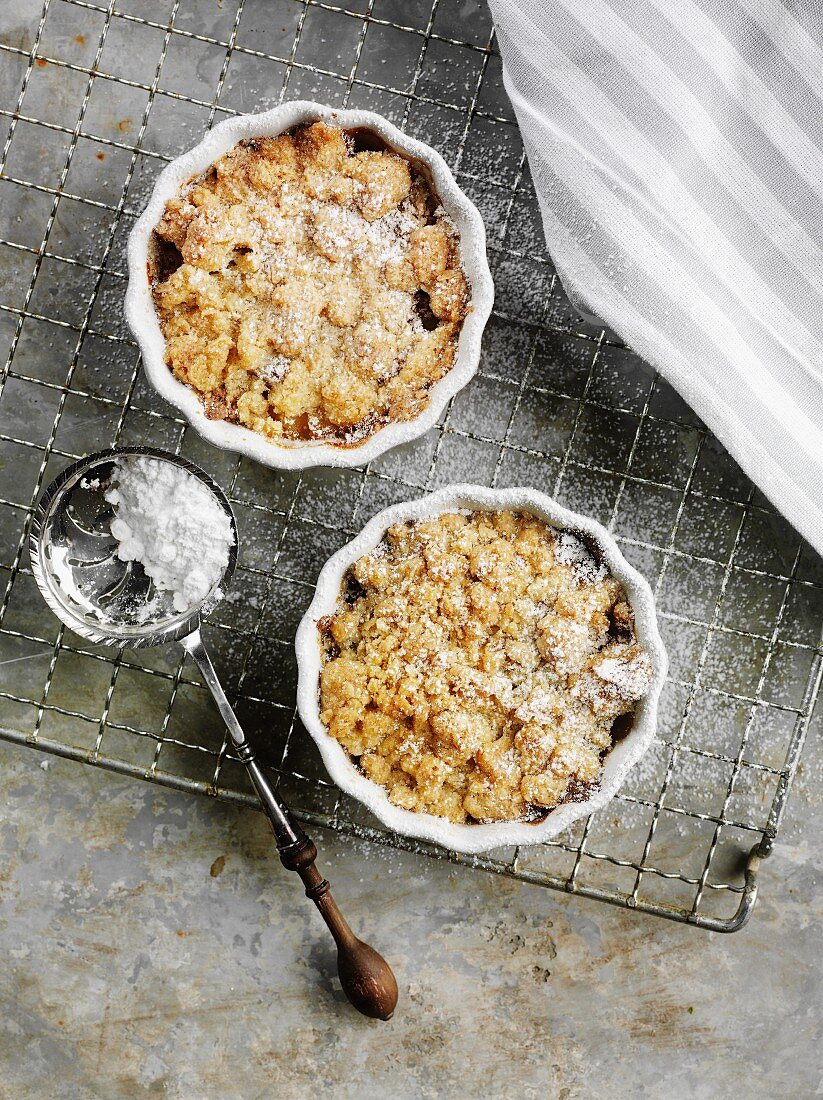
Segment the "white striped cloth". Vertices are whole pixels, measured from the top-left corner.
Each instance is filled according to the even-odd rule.
[[[572,298],[598,316],[663,375],[691,405],[769,499],[819,551],[823,552],[823,45],[823,5],[817,0],[550,0],[489,0],[504,62],[506,87],[518,118],[541,206],[549,251]]]

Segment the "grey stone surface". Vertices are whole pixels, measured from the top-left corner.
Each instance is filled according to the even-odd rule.
[[[212,800],[166,790],[10,745],[0,745],[1,862],[0,871],[0,1096],[43,1098],[166,1096],[178,1098],[333,1097],[656,1097],[811,1096],[819,1086],[820,995],[819,935],[820,893],[816,877],[819,746],[809,745],[781,842],[763,870],[764,895],[748,927],[733,936],[714,935],[421,857],[318,834],[324,866],[356,930],[381,948],[396,967],[401,993],[396,1017],[386,1025],[362,1019],[347,1005],[333,975],[333,955],[319,918],[277,862],[261,815]]]

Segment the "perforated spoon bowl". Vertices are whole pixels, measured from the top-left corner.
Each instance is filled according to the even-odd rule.
[[[229,731],[237,756],[245,765],[271,825],[282,864],[300,875],[308,897],[316,904],[337,945],[339,978],[347,998],[363,1015],[389,1020],[397,1002],[397,984],[385,959],[355,936],[333,898],[328,884],[316,868],[317,849],[269,783],[225,695],[200,634],[201,616],[216,605],[228,589],[237,559],[237,528],[231,505],[222,490],[197,466],[178,456],[154,448],[134,447],[97,452],[71,465],[55,479],[40,497],[30,529],[29,546],[33,575],[47,603],[70,630],[94,642],[118,647],[141,648],[178,641],[198,665]],[[117,557],[118,543],[110,531],[115,509],[104,497],[115,474],[117,458],[138,454],[177,466],[198,478],[211,492],[229,519],[234,537],[224,574],[201,602],[181,612],[175,609],[171,593],[158,591],[139,563],[122,561]]]

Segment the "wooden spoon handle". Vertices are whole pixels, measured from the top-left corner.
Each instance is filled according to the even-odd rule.
[[[202,640],[199,630],[195,630],[180,642],[196,662],[228,727],[239,759],[244,763],[270,823],[283,865],[299,874],[306,888],[306,895],[315,903],[336,942],[338,950],[338,972],[344,992],[351,1003],[366,1016],[387,1020],[392,1016],[398,996],[396,980],[389,966],[379,954],[355,936],[331,895],[329,885],[315,868],[316,847],[303,831],[264,773],[223,690]]]
[[[295,843],[279,850],[280,859],[285,868],[298,872],[305,886],[306,896],[314,902],[331,932],[338,949],[338,972],[342,987],[348,999],[357,1010],[368,1017],[387,1020],[392,1017],[398,997],[397,983],[392,970],[379,953],[355,936],[332,896],[329,884],[316,868],[317,849],[311,839],[304,835]]]

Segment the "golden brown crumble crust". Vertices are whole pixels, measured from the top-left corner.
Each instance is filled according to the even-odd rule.
[[[175,375],[199,394],[209,417],[237,422],[272,439],[323,439],[338,445],[356,445],[387,422],[412,419],[426,407],[428,390],[452,367],[461,326],[469,307],[468,285],[460,265],[456,235],[425,177],[410,162],[386,148],[358,148],[357,136],[320,122],[278,136],[239,143],[168,203],[155,232],[150,273],[155,304],[166,345],[166,360]]]
[[[600,779],[603,756],[647,689],[652,675],[649,657],[636,641],[633,616],[622,587],[576,534],[556,531],[532,515],[501,511],[447,515],[391,526],[380,546],[350,567],[335,613],[320,624],[324,651],[320,688],[321,720],[369,778],[384,786],[393,802],[410,810],[429,812],[457,822],[534,820],[563,801],[583,800]]]

